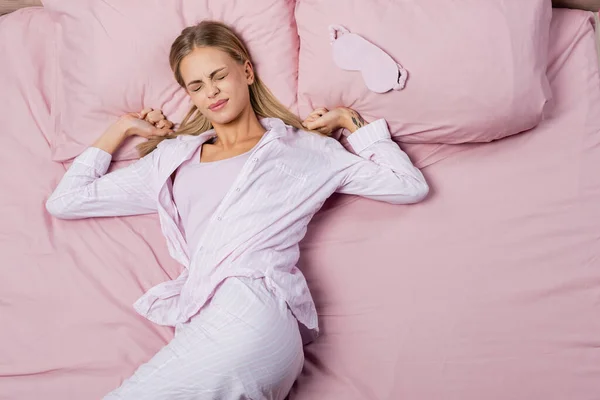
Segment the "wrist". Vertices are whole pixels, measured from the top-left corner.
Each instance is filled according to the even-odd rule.
[[[368,123],[359,113],[352,109],[344,107],[341,113],[343,115],[341,125],[339,125],[351,133],[352,134],[361,128],[367,125]]]
[[[120,119],[108,128],[107,133],[111,136],[117,137],[126,138],[130,136],[131,124],[126,119]]]
[[[339,110],[340,117],[339,118],[338,124],[340,127],[349,131],[352,133],[357,129],[352,120],[353,116],[352,110],[346,107],[340,107]]]

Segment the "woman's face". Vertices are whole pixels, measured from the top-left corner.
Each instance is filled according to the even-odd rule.
[[[254,80],[254,74],[251,64],[247,61],[242,65],[238,63],[224,51],[211,47],[204,47],[195,49],[183,59],[180,65],[180,72],[186,85],[186,89],[193,103],[205,117],[215,125],[221,125],[229,123],[236,119],[246,108],[250,107],[250,96],[248,87]]]

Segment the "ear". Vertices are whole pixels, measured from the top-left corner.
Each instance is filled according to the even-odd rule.
[[[244,70],[247,82],[248,86],[249,85],[253,84],[255,79],[254,70],[252,64],[247,59],[244,64]]]

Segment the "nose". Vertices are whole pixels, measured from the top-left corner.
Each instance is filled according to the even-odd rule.
[[[208,96],[211,98],[215,97],[220,91],[216,84],[212,83],[209,83],[208,90]]]

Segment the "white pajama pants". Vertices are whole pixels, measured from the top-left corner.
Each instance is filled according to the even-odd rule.
[[[132,377],[124,381],[120,387],[107,395],[104,399],[149,400],[239,400],[243,399],[260,400],[284,400],[303,367],[304,357],[298,323],[287,307],[285,301],[279,299],[267,289],[263,279],[256,279],[232,277],[225,280],[208,303],[189,322],[177,326],[174,338],[149,361],[138,368]]]

